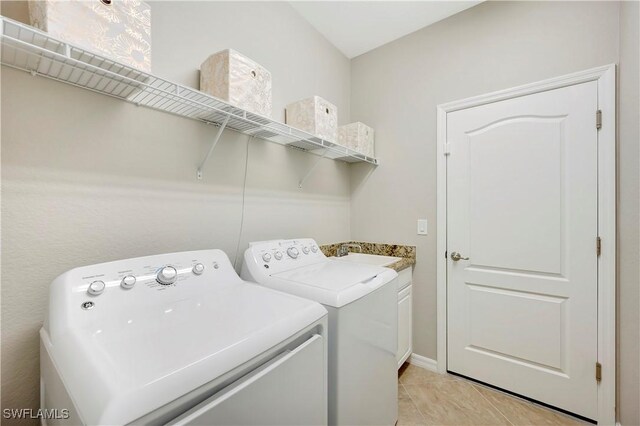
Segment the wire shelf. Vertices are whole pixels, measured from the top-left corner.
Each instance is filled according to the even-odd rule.
[[[53,38],[47,34],[27,25],[0,16],[2,44],[1,63],[6,66],[113,97],[141,106],[219,126],[228,118],[226,127],[245,134],[328,158],[348,162],[365,162],[377,165],[376,159],[257,114],[241,109],[200,91],[146,73]]]

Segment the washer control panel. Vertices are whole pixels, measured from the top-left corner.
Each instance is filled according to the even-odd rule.
[[[326,259],[315,240],[307,238],[302,239],[284,240],[276,240],[250,243],[250,247],[245,254],[245,261],[251,260],[261,265],[268,275],[306,265],[320,262]]]

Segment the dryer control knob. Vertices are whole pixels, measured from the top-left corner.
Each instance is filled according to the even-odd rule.
[[[91,295],[99,295],[103,293],[106,287],[104,281],[98,280],[97,281],[93,281],[89,286],[87,290],[87,293]]]
[[[204,271],[205,267],[202,263],[198,263],[193,266],[192,271],[195,275],[201,275]]]
[[[291,247],[287,249],[287,253],[290,257],[294,259],[298,257],[299,253],[298,249],[294,247]]]
[[[305,246],[302,249],[302,250],[305,255],[308,254],[309,254],[309,248]]]
[[[274,254],[275,259],[277,260],[281,260],[283,256],[282,252],[278,251],[277,250]]]
[[[311,251],[314,253],[316,253],[318,249],[319,248],[315,245],[311,246]]]
[[[122,279],[121,283],[121,287],[128,289],[132,288],[135,285],[136,281],[136,277],[132,275],[127,275]]]
[[[271,254],[267,253],[265,253],[262,255],[262,259],[263,261],[268,263],[271,259]]]
[[[165,266],[158,272],[156,278],[157,282],[163,285],[169,285],[175,283],[177,279],[177,271],[174,267],[170,266]]]

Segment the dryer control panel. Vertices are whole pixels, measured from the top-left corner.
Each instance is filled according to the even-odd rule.
[[[105,325],[124,317],[130,318],[133,313],[140,315],[144,312],[159,311],[170,311],[178,304],[190,300],[197,308],[197,302],[217,291],[224,291],[225,287],[242,281],[238,276],[225,253],[215,249],[164,254],[121,260],[76,268],[66,272],[55,279],[50,286],[49,313],[45,322],[45,328],[53,336],[64,331],[68,324],[82,325],[88,322]]]
[[[250,243],[250,246],[245,253],[245,262],[250,261],[260,265],[265,275],[269,275],[303,266],[325,261],[326,257],[321,251],[317,243],[312,238],[301,238],[303,239],[279,240],[275,240]]]
[[[214,275],[223,265],[228,266],[228,260],[225,255],[213,250],[167,254],[130,259],[77,268],[65,274],[65,286],[69,286],[72,291],[82,293],[84,289],[87,296],[100,296],[112,291],[130,290],[137,288],[144,287],[161,291],[206,277],[212,277],[223,278],[224,273]]]

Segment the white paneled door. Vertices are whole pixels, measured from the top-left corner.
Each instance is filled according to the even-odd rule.
[[[595,373],[597,357],[597,316],[598,154],[596,120],[598,105],[597,82],[593,81],[450,112],[447,116],[447,137],[450,153],[447,160],[447,319],[448,370],[476,379],[591,419],[598,418],[597,383]]]

